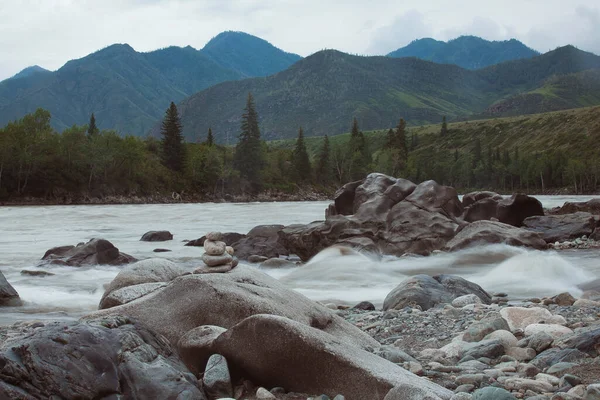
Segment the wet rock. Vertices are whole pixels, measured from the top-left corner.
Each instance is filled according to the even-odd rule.
[[[280,243],[278,233],[285,227],[282,225],[259,225],[248,232],[247,236],[230,245],[235,248],[238,259],[244,260],[253,255],[263,256],[269,258],[277,258],[281,255],[288,256],[290,252]]]
[[[573,214],[540,216],[530,217],[524,220],[523,224],[526,229],[540,233],[543,238],[547,243],[562,242],[583,237],[584,236],[590,236],[596,227],[596,220],[592,214],[582,212],[578,212]]]
[[[235,243],[246,237],[246,235],[234,232],[223,232],[222,235],[221,241],[225,242],[226,244],[230,246]],[[195,240],[191,240],[184,245],[189,246],[202,247],[207,236],[203,236]]]
[[[158,249],[154,249],[153,252],[158,253],[170,252],[173,250],[161,248],[156,248]]]
[[[129,264],[138,260],[124,253],[120,253],[118,249],[109,241],[102,239],[93,239],[86,243],[81,243],[76,246],[64,246],[51,249],[46,252],[42,259],[50,263],[79,267],[79,266],[96,265],[118,265]]]
[[[38,277],[41,277],[52,276],[56,274],[50,272],[38,270],[23,270],[20,272],[22,276],[23,275]]]
[[[86,322],[60,322],[50,323],[24,336],[12,339],[0,349],[0,363],[2,370],[0,377],[0,398],[32,398],[97,399],[112,397],[117,398],[166,398],[206,399],[197,385],[197,380],[184,366],[164,339],[138,324],[133,324],[122,316]]]
[[[357,304],[352,308],[354,309],[365,310],[369,311],[373,311],[375,310],[375,306],[370,302],[366,301],[364,301]]]
[[[586,212],[595,215],[600,215],[600,199],[596,198],[590,200],[586,202],[566,202],[562,207],[553,209],[551,210],[551,214],[572,214],[578,212]]]
[[[563,362],[579,362],[583,359],[588,357],[588,355],[576,349],[568,349],[550,348],[537,355],[530,363],[538,368],[543,370],[556,364]]]
[[[121,306],[96,312],[85,318],[102,317],[117,314],[124,314],[150,327],[176,345],[182,336],[194,328],[204,325],[213,325],[228,329],[249,316],[257,314],[271,314],[284,316],[309,326],[326,331],[351,344],[372,349],[379,347],[378,343],[365,333],[339,317],[332,311],[312,301],[295,291],[287,288],[284,284],[252,267],[242,264],[225,274],[197,274],[180,276],[172,281],[165,287],[139,299]]]
[[[210,398],[229,398],[233,397],[233,389],[227,361],[224,357],[218,354],[213,354],[207,362],[203,377],[204,389]]]
[[[421,390],[448,400],[452,393],[433,383],[417,378],[412,374],[400,367],[375,355],[348,344],[332,335],[286,318],[272,315],[255,315],[247,318],[221,335],[214,342],[214,351],[224,356],[254,382],[265,387],[280,385],[288,390],[312,393],[323,393],[331,397],[341,393],[349,399],[362,399],[373,398],[373,394],[379,394],[380,398],[393,387],[405,384],[404,393],[409,394],[411,390]],[[263,351],[264,343],[269,343],[268,352]],[[289,359],[297,360],[292,364],[288,363]]]
[[[296,267],[297,265],[293,262],[290,261],[286,259],[276,258],[272,258],[264,261],[260,264],[260,268],[275,269]]]
[[[488,244],[502,243],[513,246],[528,247],[536,249],[547,249],[547,244],[537,233],[533,232],[506,224],[492,221],[476,221],[466,226],[451,240],[447,244],[445,248],[448,251],[455,251],[470,247]]]
[[[522,194],[513,194],[510,198],[506,198],[498,202],[497,215],[498,220],[502,223],[518,227],[522,226],[525,219],[534,216],[544,216],[544,211],[541,202],[533,197]]]
[[[474,294],[484,303],[491,304],[491,297],[479,286],[460,277],[451,275],[439,275],[432,277],[425,275],[417,275],[407,279],[400,284],[385,297],[383,308],[384,310],[397,309],[402,309],[407,306],[414,305],[418,305],[424,310],[429,309],[440,303],[449,303],[456,298],[468,294]]]
[[[576,349],[588,354],[593,357],[596,357],[600,355],[600,325],[596,325],[580,329],[571,334],[563,336],[554,342],[554,346],[563,349]]]
[[[0,270],[0,306],[20,306],[22,303],[18,294],[16,291],[5,278]]]
[[[159,242],[173,240],[173,235],[168,231],[148,231],[150,232],[146,232],[141,238],[140,241],[153,242]]]
[[[146,283],[124,287],[111,292],[102,298],[98,309],[105,309],[125,304],[151,293],[166,286],[166,283],[160,282],[156,282],[154,283]]]

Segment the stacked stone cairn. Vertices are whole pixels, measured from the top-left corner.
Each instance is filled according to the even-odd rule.
[[[198,268],[193,273],[222,273],[227,272],[237,266],[238,260],[233,256],[234,250],[231,246],[227,246],[225,242],[222,241],[223,237],[222,232],[210,232],[206,235],[206,239],[204,242],[204,248],[205,252],[202,256],[202,260],[205,265]]]

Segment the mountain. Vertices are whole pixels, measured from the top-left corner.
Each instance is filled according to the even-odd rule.
[[[600,69],[600,57],[568,46],[530,59],[508,62],[476,71],[467,70],[454,65],[440,64],[413,58],[366,57],[354,56],[331,50],[321,51],[298,62],[288,69],[272,76],[224,83],[211,87],[184,100],[179,107],[186,137],[192,140],[197,132],[206,132],[210,126],[218,141],[233,144],[237,139],[242,111],[249,91],[253,94],[260,119],[261,132],[266,140],[296,137],[299,126],[303,127],[306,136],[333,135],[349,131],[352,117],[357,117],[361,129],[368,130],[395,126],[399,118],[405,118],[409,124],[439,123],[444,115],[451,119],[481,115],[492,105],[504,99],[543,87],[555,76],[573,74],[592,69]],[[583,79],[579,82],[585,87],[584,91],[593,92],[593,86]],[[595,96],[590,98],[589,104],[600,104]]]
[[[218,64],[222,66],[238,73],[245,77],[258,77],[271,75],[287,68],[302,58],[298,55],[284,52],[263,39],[241,32],[227,31],[221,33],[209,41],[201,51],[204,54],[212,59]]]
[[[478,69],[516,59],[528,59],[540,54],[534,50],[529,48],[519,41],[513,39],[506,41],[490,41],[474,36],[461,36],[461,37],[445,42],[427,38],[416,40],[407,45],[388,54],[389,57],[399,58],[406,57],[416,57],[425,60],[445,64],[455,64],[467,69]]]
[[[298,57],[277,49],[264,40],[242,33],[227,32],[211,40],[201,52],[191,47],[170,47],[146,53],[137,52],[127,44],[115,44],[80,59],[69,61],[56,72],[45,71],[39,67],[30,67],[15,76],[0,83],[0,126],[34,111],[40,107],[51,111],[53,128],[61,130],[74,124],[86,124],[94,112],[100,129],[115,129],[123,133],[141,135],[146,133],[164,114],[171,101],[179,102],[186,97],[215,84],[278,71],[290,65]]]
[[[52,71],[49,71],[37,65],[33,65],[24,69],[10,78],[8,79],[16,79],[29,77],[35,74],[40,74],[49,73]]]

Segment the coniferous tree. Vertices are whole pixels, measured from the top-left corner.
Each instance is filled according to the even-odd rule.
[[[207,137],[205,144],[210,147],[213,146],[214,142],[213,134],[212,131],[211,127],[209,127]]]
[[[311,167],[309,158],[304,141],[304,136],[302,127],[300,127],[299,130],[295,148],[293,154],[293,160],[294,168],[298,177],[300,181],[306,181],[310,180],[311,174]]]
[[[170,106],[166,111],[162,124],[161,130],[162,140],[162,161],[165,166],[174,171],[182,171],[185,163],[185,150],[182,132],[182,126],[177,108],[173,101]]]
[[[316,176],[317,180],[321,183],[329,183],[331,174],[330,151],[330,146],[327,134],[324,139],[323,145],[320,152],[316,172]]]
[[[443,116],[442,125],[440,133],[441,136],[444,137],[447,135],[448,131],[447,125],[446,116]]]
[[[90,119],[87,132],[89,136],[92,136],[99,133],[99,129],[97,128],[96,121],[94,113],[92,113]]]
[[[256,111],[253,96],[249,93],[247,99],[247,103],[242,118],[241,131],[235,153],[234,164],[235,169],[239,171],[242,178],[246,179],[254,191],[261,187],[261,169],[265,163],[264,156],[260,139],[260,132],[258,124],[258,115]]]
[[[405,161],[408,154],[408,150],[406,140],[406,124],[405,119],[401,118],[396,128],[396,138],[395,147],[399,149],[402,157],[403,157]]]

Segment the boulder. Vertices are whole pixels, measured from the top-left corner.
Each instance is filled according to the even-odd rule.
[[[184,334],[197,327],[204,325],[213,325],[228,329],[249,316],[256,314],[268,314],[281,315],[306,325],[323,330],[349,343],[365,348],[378,348],[378,343],[368,335],[338,316],[332,311],[310,300],[294,290],[289,289],[282,283],[250,266],[240,265],[229,272],[222,274],[205,274],[185,275],[176,278],[165,287],[124,305],[96,312],[85,318],[93,318],[114,315],[126,315],[148,326],[176,345]]]
[[[178,352],[181,356],[181,358],[188,368],[195,374],[202,372],[211,355],[213,355],[212,346],[213,341],[227,329],[216,326],[205,325],[193,329],[182,336],[177,345]]]
[[[410,195],[406,197],[406,201],[431,212],[437,212],[453,220],[460,217],[464,210],[463,206],[459,199],[455,188],[440,185],[432,180],[428,180],[416,186]]]
[[[580,212],[586,212],[595,215],[600,215],[600,199],[596,198],[585,202],[567,202],[561,207],[553,209],[549,212],[552,214],[570,214]]]
[[[245,260],[252,255],[257,255],[269,258],[275,258],[281,255],[289,255],[288,251],[279,241],[279,231],[285,227],[282,225],[259,225],[248,232],[247,236],[230,245],[235,249],[236,255],[240,260]]]
[[[562,242],[586,236],[590,237],[596,226],[596,220],[593,215],[585,212],[579,212],[571,214],[553,215],[528,217],[523,222],[524,228],[539,233],[547,243]]]
[[[286,259],[278,258],[272,258],[262,262],[260,265],[260,268],[271,269],[290,268],[298,266],[293,262]]]
[[[378,173],[372,173],[356,188],[353,208],[353,212],[359,219],[370,218],[383,215],[385,220],[385,215],[394,205],[403,200],[413,192],[417,186],[412,182],[405,179],[399,179]]]
[[[513,246],[530,247],[536,249],[547,249],[547,244],[538,233],[533,232],[502,223],[493,221],[476,221],[466,226],[451,240],[447,244],[445,249],[449,251],[457,251],[465,248],[489,244],[501,243]]]
[[[159,282],[153,283],[144,283],[125,287],[115,290],[104,296],[103,296],[99,305],[99,309],[105,309],[125,304],[144,296],[154,291],[164,287],[167,283]]]
[[[227,245],[231,245],[243,239],[246,235],[234,232],[226,232],[222,234],[222,241],[226,243]],[[185,246],[191,246],[202,247],[207,236],[203,236],[197,239],[186,242]]]
[[[359,181],[351,182],[344,185],[334,194],[334,206],[332,209],[335,215],[350,215],[354,213],[354,208],[355,192],[357,187],[361,185],[363,181],[361,180]]]
[[[576,349],[585,353],[593,357],[596,357],[600,355],[600,325],[592,325],[592,326],[579,329],[573,333],[562,336],[554,342],[554,346],[563,349]]]
[[[470,206],[479,201],[486,199],[493,199],[497,201],[504,199],[502,196],[495,192],[487,191],[476,191],[478,192],[473,192],[463,195],[462,202],[464,208],[470,207]]]
[[[0,270],[0,306],[20,306],[22,303],[18,294],[16,291],[5,278]]]
[[[526,308],[522,307],[505,307],[500,310],[500,314],[507,322],[511,331],[519,330],[523,330],[528,326],[532,324],[538,324],[542,323],[549,324],[556,324],[565,325],[566,321],[565,318],[559,315],[554,315],[545,308],[537,307]]]
[[[582,359],[588,358],[588,355],[576,349],[562,349],[554,347],[546,350],[537,355],[530,363],[531,364],[542,370],[562,362],[575,362],[579,363]]]
[[[525,219],[532,216],[544,216],[544,211],[541,202],[533,197],[522,194],[513,194],[510,198],[506,198],[498,202],[497,217],[500,222],[510,225],[518,227],[522,226]]]
[[[567,335],[574,332],[571,329],[565,326],[557,324],[545,323],[539,324],[535,323],[527,326],[524,331],[525,336],[532,336],[538,333],[542,332],[546,333],[554,338],[558,338],[562,336]]]
[[[386,296],[383,306],[383,310],[396,309],[402,309],[407,306],[414,305],[418,305],[424,310],[429,309],[440,303],[449,303],[453,300],[463,295],[474,294],[485,304],[491,304],[491,296],[479,286],[460,277],[451,275],[438,275],[433,277],[426,275],[417,275],[407,279],[401,283]]]
[[[203,382],[205,391],[211,399],[229,398],[233,397],[233,389],[227,360],[222,356],[218,354],[213,354],[208,361],[203,376]]]
[[[509,327],[505,320],[496,312],[490,313],[480,320],[472,323],[463,335],[463,340],[467,342],[477,342],[497,331],[508,331]],[[496,337],[489,337],[495,339],[499,339]]]
[[[468,222],[473,222],[481,220],[492,220],[492,218],[497,218],[498,199],[494,197],[489,197],[481,199],[467,207],[465,209],[462,219]]]
[[[418,390],[443,399],[450,399],[452,392],[427,380],[418,377],[400,367],[378,356],[351,345],[341,338],[284,317],[269,315],[255,315],[245,319],[222,334],[215,340],[213,346],[215,353],[223,354],[240,375],[248,377],[256,384],[266,387],[283,386],[286,390],[307,393],[322,393],[332,397],[341,393],[347,400],[360,399],[383,399],[393,387],[404,385],[407,394]]]
[[[172,240],[173,239],[173,235],[168,231],[150,231],[146,233],[141,237],[140,241],[155,242],[159,242]]]
[[[177,277],[187,273],[185,269],[168,260],[156,258],[139,261],[124,268],[120,272],[109,284],[100,302],[100,309],[108,308],[114,306],[115,304],[113,299],[106,300],[112,293],[122,288],[132,287],[148,283],[158,283],[169,282]],[[125,298],[134,299],[142,296],[159,287],[157,285],[150,291],[151,286],[133,288],[129,291],[123,291],[112,297],[118,299]],[[136,293],[140,293],[146,289],[146,292],[137,297]]]
[[[41,259],[51,263],[78,267],[92,265],[118,265],[129,264],[138,260],[124,253],[120,253],[118,249],[110,242],[104,239],[93,239],[85,243],[81,243],[76,246],[65,246],[49,249]]]
[[[113,318],[83,322],[57,322],[49,323],[24,336],[11,339],[0,348],[0,363],[2,370],[0,377],[0,399],[36,399],[40,398],[83,399],[129,398],[134,399],[150,398],[171,399],[206,399],[196,379],[182,363],[168,343],[161,337],[141,325],[132,323],[124,317]]]

